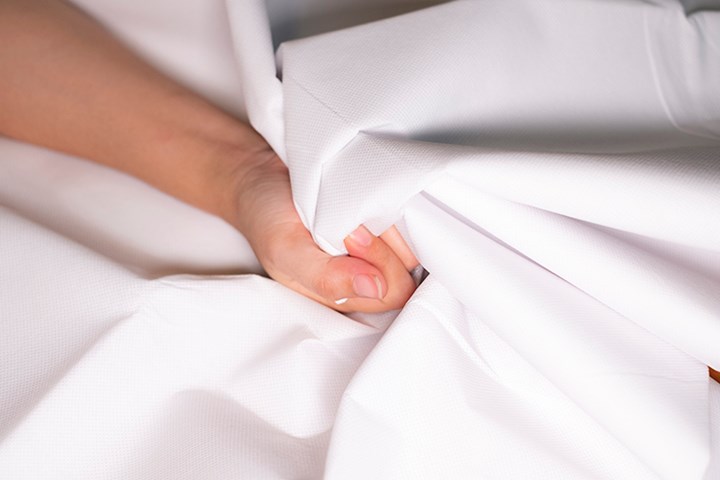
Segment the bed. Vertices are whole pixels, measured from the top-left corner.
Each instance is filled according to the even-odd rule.
[[[342,238],[361,222],[377,234],[395,223],[429,274],[403,310],[380,315],[341,315],[266,279],[245,240],[229,226],[121,174],[70,156],[0,138],[0,479],[428,478],[559,479],[720,479],[720,385],[708,377],[708,366],[720,369],[720,16],[714,2],[553,0],[423,2],[221,1],[76,1],[161,70],[254,125],[289,166],[297,209],[319,245],[332,254],[343,254]]]

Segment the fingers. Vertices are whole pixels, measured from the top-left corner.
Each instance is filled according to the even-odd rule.
[[[416,286],[403,261],[390,246],[367,230],[364,226],[360,226],[344,240],[349,256],[342,257],[329,257],[320,270],[316,270],[310,273],[311,289],[327,305],[340,311],[380,312],[402,308],[415,290]]]
[[[272,248],[256,248],[268,274],[274,279],[298,292],[334,309],[345,312],[356,311],[373,312],[386,311],[394,308],[384,305],[381,300],[389,290],[382,270],[362,259],[345,256],[341,257],[334,257],[322,251],[315,243],[308,231],[298,222],[277,227],[267,235],[265,245]]]
[[[405,266],[406,270],[411,271],[419,265],[419,262],[401,235],[397,228],[394,225],[379,236],[394,252],[400,259]]]
[[[330,307],[342,312],[350,312],[355,311],[372,313],[381,312],[402,308],[415,290],[415,284],[402,262],[384,241],[374,236],[362,226],[362,230],[345,239],[345,244],[350,256],[332,257],[320,252],[326,259],[314,261],[314,266],[307,270],[303,283],[310,292],[310,296]]]
[[[314,275],[313,290],[324,299],[327,305],[341,311],[354,311],[375,312],[389,310],[393,308],[384,304],[383,299],[387,294],[389,287],[383,272],[373,265],[361,259],[344,256],[342,257],[330,257],[319,275]]]
[[[346,238],[344,242],[350,256],[357,259],[361,259],[378,268],[382,273],[387,289],[380,300],[380,304],[385,306],[385,310],[401,308],[407,301],[415,290],[416,286],[405,265],[401,259],[390,246],[381,239],[373,235],[364,226],[360,226]]]
[[[264,255],[266,269],[273,278],[291,288],[329,307],[342,312],[358,311],[372,313],[402,308],[414,291],[415,284],[402,261],[382,239],[375,236],[362,226],[345,239],[345,244],[350,256],[331,256],[319,249],[307,230],[299,224],[269,236],[281,247],[274,250],[271,255]],[[277,242],[277,238],[282,238],[282,243]]]

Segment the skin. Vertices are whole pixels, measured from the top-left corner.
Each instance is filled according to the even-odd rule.
[[[249,126],[155,70],[118,41],[96,21],[72,5],[59,0],[0,0],[0,134],[75,155],[130,174],[161,190],[227,221],[246,237],[267,273],[279,282],[308,297],[339,311],[378,312],[401,308],[416,288],[408,272],[418,263],[396,230],[389,231],[381,238],[373,236],[362,225],[344,241],[350,256],[332,257],[318,248],[299,218],[293,204],[287,169],[260,135]],[[335,301],[349,299],[339,306]]]

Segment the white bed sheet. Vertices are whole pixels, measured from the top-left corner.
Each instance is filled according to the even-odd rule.
[[[270,21],[260,1],[185,2],[185,8],[108,0],[82,3],[159,66],[231,110],[244,111],[290,166],[296,205],[321,246],[340,253],[342,237],[361,221],[377,231],[396,221],[430,275],[400,314],[347,318],[256,275],[224,276],[206,274],[256,271],[258,267],[240,236],[219,222],[119,174],[71,158],[5,140],[0,148],[0,307],[0,478],[301,478],[714,479],[720,477],[720,386],[708,379],[706,365],[720,368],[720,111],[719,12],[685,14],[680,1],[455,1],[346,30],[318,16],[323,2],[291,3],[293,13],[270,1]],[[330,32],[284,43],[275,56],[271,24],[276,38],[323,30]],[[397,2],[392,9],[411,9],[410,2]]]

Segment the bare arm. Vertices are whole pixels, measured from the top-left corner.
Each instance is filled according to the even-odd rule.
[[[68,3],[58,0],[0,0],[0,133],[24,141],[63,151],[127,172],[180,199],[225,219],[247,237],[261,262],[273,279],[338,310],[382,311],[402,306],[415,288],[406,270],[414,262],[400,246],[397,255],[384,241],[372,235],[363,243],[363,229],[346,241],[351,257],[330,257],[317,248],[293,209],[287,170],[263,139],[251,128],[160,73],[132,53],[89,16]],[[334,300],[351,298],[338,307]]]
[[[74,7],[58,0],[1,0],[0,8],[0,132],[12,137],[93,160],[125,171],[210,212],[220,214],[224,207],[205,194],[206,184],[229,178],[221,168],[233,168],[235,164],[220,165],[214,155],[221,149],[238,148],[243,151],[258,143],[251,128],[226,115],[203,100],[160,74],[131,53],[93,20]]]

